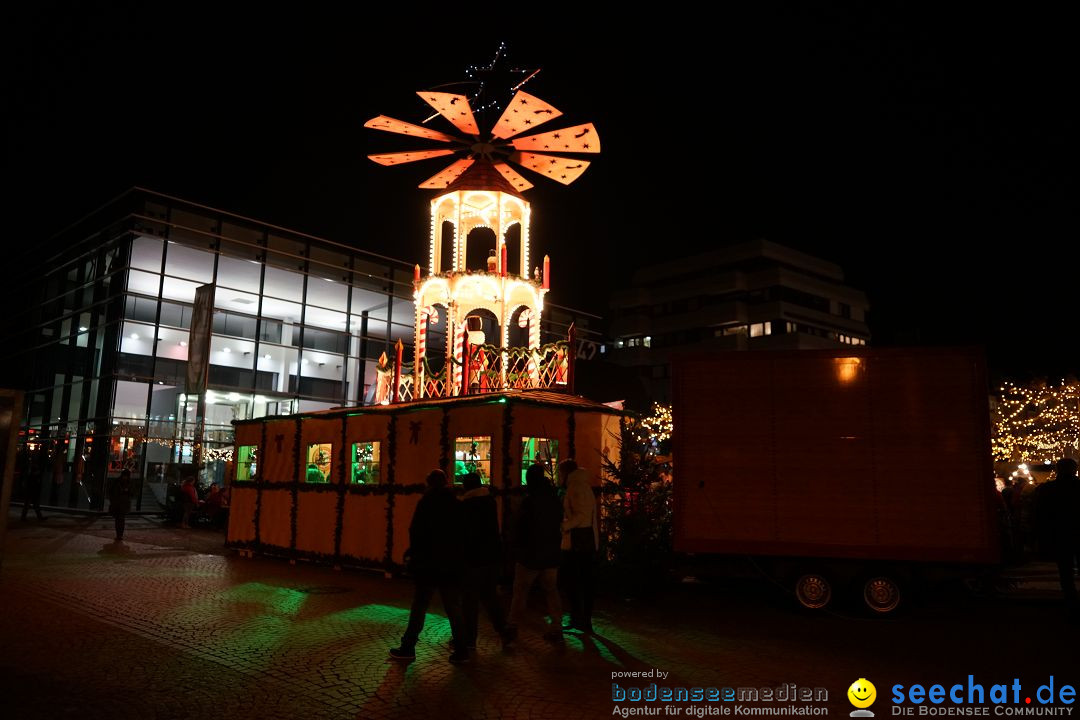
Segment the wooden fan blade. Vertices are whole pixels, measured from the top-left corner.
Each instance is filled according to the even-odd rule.
[[[464,158],[456,161],[422,183],[417,187],[427,189],[441,189],[446,187],[457,178],[470,166],[475,162],[470,158]]]
[[[519,91],[513,98],[495,125],[492,130],[493,138],[506,139],[526,130],[536,127],[543,123],[562,115],[560,111],[544,101],[523,91]]]
[[[428,128],[392,118],[383,115],[367,120],[364,127],[405,135],[444,142],[451,142],[456,139],[451,136]]]
[[[588,123],[572,127],[514,139],[512,143],[515,149],[522,150],[531,150],[584,153],[600,153],[600,142],[595,127],[592,123]]]
[[[434,158],[448,155],[452,155],[455,151],[451,150],[433,150],[429,151],[402,152],[383,154],[368,155],[368,158],[381,165],[390,166]]]
[[[516,171],[507,163],[495,163],[494,166],[511,185],[517,190],[523,192],[535,186],[525,179],[521,174]]]
[[[525,167],[535,172],[543,174],[567,186],[578,178],[587,168],[590,163],[582,160],[563,158],[537,153],[523,153],[510,157]]]
[[[417,94],[460,130],[470,135],[478,135],[479,131],[471,109],[469,105],[467,96],[449,93],[417,91]]]

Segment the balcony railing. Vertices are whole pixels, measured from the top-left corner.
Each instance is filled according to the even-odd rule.
[[[567,338],[535,348],[521,347],[502,348],[486,344],[471,346],[465,341],[460,358],[448,357],[439,370],[433,371],[426,357],[422,359],[419,367],[402,361],[403,346],[400,339],[395,348],[395,357],[392,361],[384,354],[379,358],[375,403],[387,404],[434,398],[445,398],[506,391],[542,389],[573,392],[576,353],[570,350],[576,347],[573,326]]]

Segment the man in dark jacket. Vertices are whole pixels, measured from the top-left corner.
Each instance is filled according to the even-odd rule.
[[[1067,611],[1073,621],[1080,621],[1080,604],[1075,583],[1075,571],[1080,560],[1080,480],[1077,476],[1078,461],[1070,458],[1063,458],[1056,463],[1056,479],[1041,488],[1038,508],[1040,522],[1044,524],[1047,534],[1052,541]]]
[[[440,470],[433,470],[427,477],[427,490],[417,505],[409,528],[410,546],[408,553],[408,567],[415,580],[415,590],[408,624],[399,646],[388,651],[391,657],[402,660],[415,660],[415,645],[424,625],[426,612],[434,592],[438,590],[450,625],[454,643],[454,650],[449,659],[452,663],[466,662],[470,656],[462,632],[460,590],[464,561],[464,549],[460,507],[452,490],[448,488],[446,475]]]
[[[466,491],[461,501],[465,554],[465,577],[463,603],[463,632],[468,650],[474,650],[476,645],[480,604],[483,605],[496,632],[505,640],[506,626],[505,614],[496,592],[501,549],[496,502],[488,487],[482,485],[480,476],[475,473],[467,473],[462,481]]]
[[[530,589],[538,576],[544,589],[551,624],[544,637],[555,642],[562,642],[562,607],[557,585],[557,573],[561,558],[561,524],[563,516],[562,506],[541,464],[534,464],[526,470],[526,495],[518,512],[515,530],[515,549],[516,559],[513,596],[510,613],[508,636],[511,640],[516,633],[516,628],[524,613]]]

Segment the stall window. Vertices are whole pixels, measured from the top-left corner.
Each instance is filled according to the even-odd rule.
[[[305,479],[306,483],[327,483],[331,481],[331,474],[333,451],[333,446],[329,443],[318,443],[307,445]]]
[[[256,479],[257,467],[257,446],[251,445],[238,447],[236,466],[236,481],[253,481]]]
[[[360,442],[352,444],[350,484],[377,484],[381,481],[380,468],[380,442]]]
[[[491,436],[486,436],[455,437],[454,470],[454,482],[461,482],[464,475],[471,472],[477,472],[485,484],[490,484],[491,472]]]
[[[557,467],[559,461],[558,448],[558,439],[535,437],[523,437],[521,445],[521,484],[525,485],[525,475],[528,467],[536,462],[543,465],[548,476],[552,478],[556,477]]]

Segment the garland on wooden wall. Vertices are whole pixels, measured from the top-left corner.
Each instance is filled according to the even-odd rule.
[[[386,550],[384,559],[382,564],[387,571],[393,570],[392,554],[393,550],[393,523],[395,499],[394,485],[396,477],[396,436],[397,414],[390,414],[387,433],[388,440],[387,445],[389,464],[387,470],[386,535]]]
[[[566,459],[576,459],[576,443],[575,439],[576,431],[576,414],[574,410],[570,410],[568,416],[568,443]]]
[[[338,498],[336,512],[336,521],[334,533],[334,563],[339,564],[343,529],[343,520],[345,504],[345,489],[350,478],[348,476],[352,466],[351,451],[347,444],[347,416],[342,416],[341,421],[341,454],[342,460],[339,464],[339,477]]]
[[[449,412],[447,408],[443,406],[440,427],[440,446],[441,450],[440,461],[440,467],[453,482],[452,476],[453,472],[453,460],[455,460],[451,453],[449,426]]]
[[[302,423],[300,417],[296,417],[295,425],[293,455],[294,465],[294,472],[291,484],[292,500],[290,511],[290,548],[296,549],[298,504],[299,478],[303,476],[300,451],[302,436]]]
[[[257,466],[256,479],[256,492],[255,505],[253,517],[254,525],[254,542],[257,546],[260,542],[260,525],[261,507],[263,480],[265,476],[265,460],[261,463],[262,467]],[[261,428],[260,449],[264,458],[266,457],[267,425],[264,421]]]
[[[510,514],[511,471],[513,464],[513,455],[511,451],[511,447],[513,436],[513,418],[512,403],[506,402],[503,407],[502,432],[502,494],[504,498],[502,505],[502,525],[504,540],[508,531]],[[497,491],[496,487],[490,490]]]

